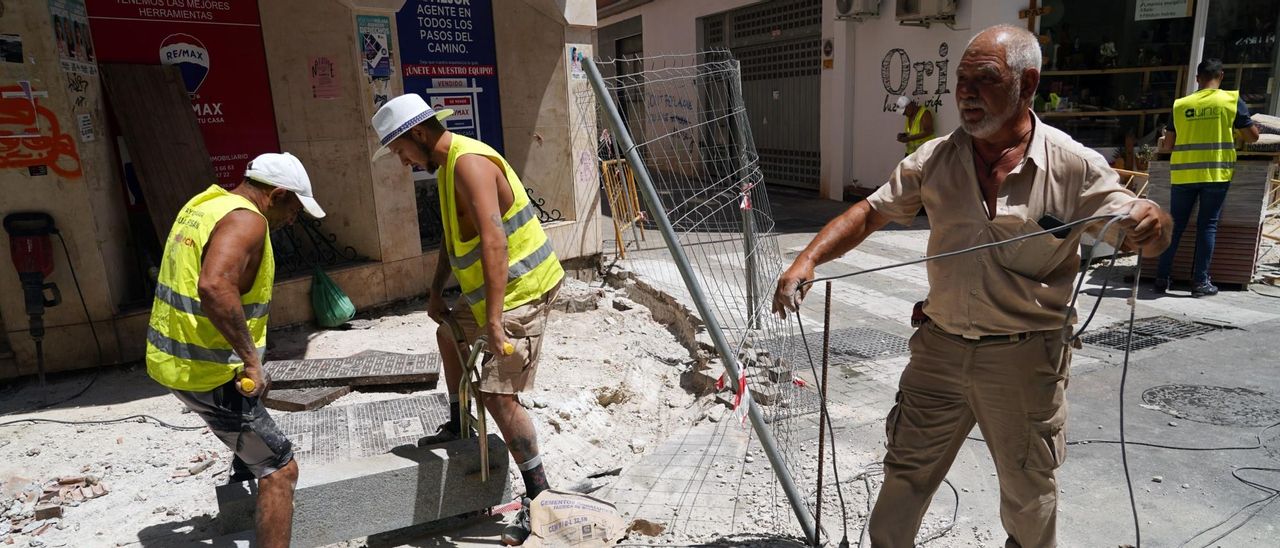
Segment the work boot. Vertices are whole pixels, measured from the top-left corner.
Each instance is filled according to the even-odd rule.
[[[1197,285],[1193,288],[1191,293],[1193,297],[1213,296],[1219,292],[1219,289],[1210,282],[1206,281]]]
[[[504,545],[511,546],[520,546],[525,542],[531,533],[529,512],[530,510],[531,500],[527,497],[522,497],[522,506],[514,518],[505,528],[501,536],[501,540]]]
[[[455,430],[451,423],[447,422],[439,426],[435,434],[420,438],[417,443],[418,447],[424,447],[441,444],[457,440],[461,438],[459,430]]]
[[[1170,286],[1170,280],[1167,278],[1155,278],[1154,283],[1153,291],[1157,294],[1165,294]]]

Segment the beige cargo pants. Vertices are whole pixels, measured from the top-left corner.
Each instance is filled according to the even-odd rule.
[[[1054,546],[1058,490],[1054,471],[1064,461],[1066,408],[1064,393],[1068,380],[1070,348],[1063,344],[1060,332],[1038,332],[1017,336],[972,340],[948,334],[930,322],[919,328],[910,343],[911,358],[902,376],[896,402],[886,421],[887,451],[884,461],[884,481],[868,525],[873,548],[911,548],[927,507],[975,423],[979,426],[997,470],[1000,489],[1000,515],[1008,537],[1005,547],[1037,548]]]

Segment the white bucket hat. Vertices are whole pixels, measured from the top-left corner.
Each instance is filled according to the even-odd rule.
[[[318,219],[326,214],[314,198],[310,180],[301,162],[290,153],[266,153],[258,156],[251,161],[246,168],[245,177],[275,187],[291,191],[297,195],[305,210],[311,216]]]
[[[384,156],[389,152],[388,144],[414,127],[432,117],[442,120],[455,112],[451,109],[433,110],[419,94],[409,93],[390,100],[381,107],[372,118],[372,124],[378,136],[381,146],[372,156],[375,160]]]

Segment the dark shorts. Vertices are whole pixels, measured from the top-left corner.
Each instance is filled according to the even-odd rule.
[[[172,390],[173,394],[191,410],[203,419],[210,429],[248,468],[256,478],[263,478],[286,466],[293,458],[292,444],[278,428],[258,398],[248,398],[237,392],[232,381],[207,392],[196,392]]]

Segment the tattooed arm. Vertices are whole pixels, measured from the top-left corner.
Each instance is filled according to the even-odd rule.
[[[465,204],[466,213],[479,234],[486,301],[487,329],[490,344],[499,349],[505,338],[501,330],[504,298],[508,279],[508,244],[502,221],[498,190],[500,186],[509,184],[497,166],[483,156],[475,155],[464,155],[458,160],[455,169],[455,184],[459,203]]]
[[[266,220],[256,213],[242,209],[230,212],[217,223],[206,247],[198,282],[198,292],[202,309],[210,321],[244,363],[244,374],[255,382],[256,388],[245,396],[258,396],[264,388],[259,355],[248,326],[240,298],[243,290],[247,290],[256,278],[267,230]]]

